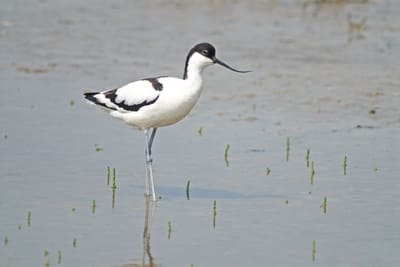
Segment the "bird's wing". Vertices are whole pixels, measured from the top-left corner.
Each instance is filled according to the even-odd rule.
[[[90,101],[97,105],[101,106],[107,109],[112,110],[123,112],[134,112],[145,106],[150,105],[156,102],[162,90],[162,83],[159,82],[158,78],[150,78],[130,83],[122,87],[110,90],[97,93],[85,93],[85,98]]]

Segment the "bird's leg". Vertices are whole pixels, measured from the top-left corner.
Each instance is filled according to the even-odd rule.
[[[145,130],[144,133],[145,133],[146,151],[146,194],[149,195],[149,184],[151,188],[152,198],[154,202],[156,199],[155,193],[153,176],[152,167],[151,145],[150,140],[152,143],[153,137],[154,139],[153,133],[151,139],[149,138],[149,134],[148,130]]]
[[[149,145],[150,149],[149,150],[151,158],[152,156],[152,147],[154,139],[157,129],[158,128],[153,128],[152,131],[151,136],[149,141]]]
[[[145,138],[145,152],[146,166],[146,170],[145,187],[145,195],[147,196],[151,195],[149,193],[149,173],[148,160],[148,146],[147,142],[148,136],[148,129],[144,130]]]

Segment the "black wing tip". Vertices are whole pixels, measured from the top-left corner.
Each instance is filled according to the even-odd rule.
[[[95,95],[99,93],[97,92],[85,92],[83,93],[85,98],[89,98],[94,96]]]
[[[97,103],[98,103],[98,101],[95,97],[96,94],[97,96],[98,92],[85,92],[84,94],[84,98],[92,102]]]

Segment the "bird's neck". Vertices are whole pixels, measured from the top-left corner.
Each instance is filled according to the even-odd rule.
[[[189,64],[185,69],[185,71],[183,79],[186,80],[190,81],[197,80],[202,80],[202,76],[203,68],[198,68],[197,66],[193,66]]]
[[[188,88],[191,88],[191,90],[197,91],[201,89],[202,83],[202,70],[194,70],[190,68],[188,68],[186,73],[186,77],[184,79],[188,86]]]

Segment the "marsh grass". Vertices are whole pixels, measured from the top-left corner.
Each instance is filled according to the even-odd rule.
[[[112,208],[116,207],[115,206],[115,194],[116,196],[115,192],[116,192],[115,188],[112,188]]]
[[[203,127],[199,127],[199,129],[197,131],[199,136],[202,136],[203,134]]]
[[[168,221],[168,240],[172,239],[171,238],[172,230],[172,226],[171,221]]]
[[[110,182],[111,174],[111,170],[110,166],[107,166],[107,186],[109,186]]]
[[[346,175],[347,175],[347,157],[345,154],[343,161],[343,174]]]
[[[94,199],[92,202],[92,214],[95,214],[96,206],[96,202]]]
[[[57,252],[57,264],[61,264],[62,260],[62,253],[59,249]]]
[[[27,226],[30,227],[31,223],[31,211],[28,211],[27,216]]]
[[[102,149],[98,144],[94,144],[95,148],[95,151],[98,152],[99,152],[103,151],[103,147]]]
[[[224,152],[224,158],[226,167],[230,167],[229,166],[228,154],[230,149],[230,144],[227,144]]]
[[[78,239],[74,238],[72,244],[74,249],[75,248],[77,247],[77,240]]]
[[[188,180],[186,186],[186,196],[187,200],[190,200],[190,180]]]
[[[286,161],[289,161],[290,147],[290,139],[288,136],[286,139]]]
[[[307,169],[309,167],[310,163],[310,149],[307,149],[306,154],[306,158],[305,156],[306,162]]]
[[[327,212],[327,197],[325,196],[323,200],[323,202],[321,206],[323,209],[323,213],[326,214]]]
[[[112,189],[115,190],[117,188],[116,183],[116,170],[117,169],[113,168],[113,182]]]
[[[316,254],[316,242],[314,239],[312,242],[312,261],[315,262]]]
[[[310,178],[310,184],[313,185],[314,183],[315,170],[314,165],[314,161],[311,161],[311,165]]]
[[[216,222],[217,209],[216,206],[216,200],[214,200],[213,203],[213,227],[215,230]]]

